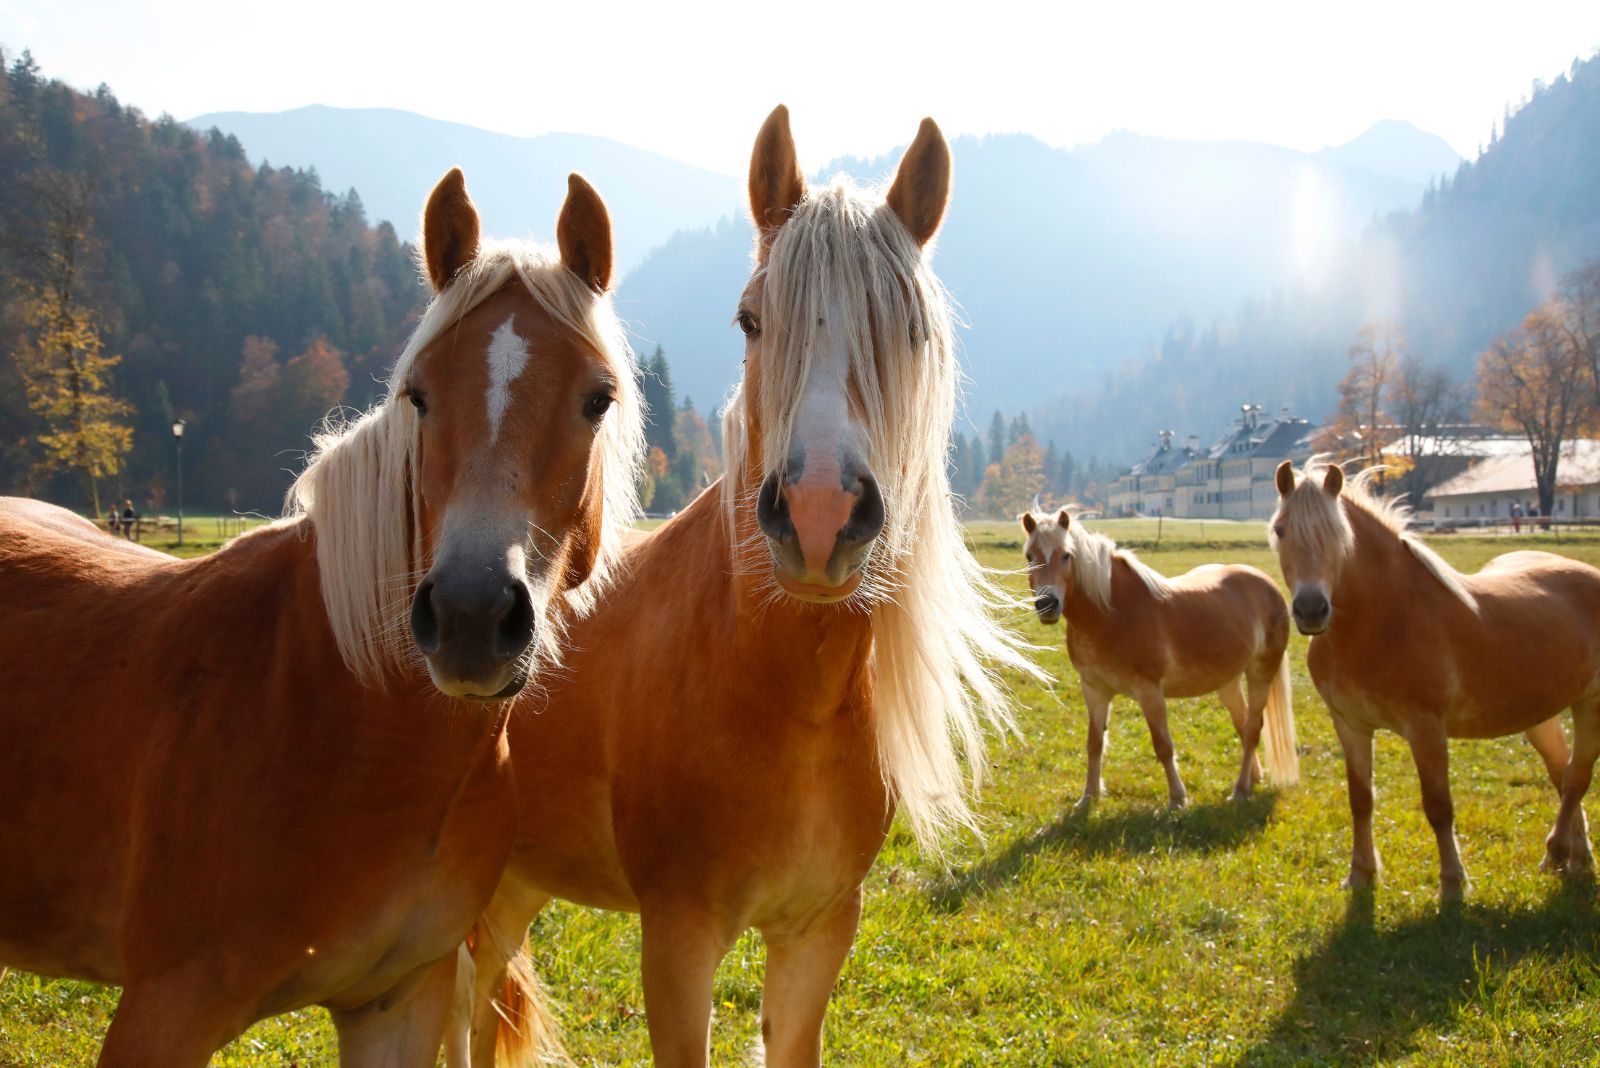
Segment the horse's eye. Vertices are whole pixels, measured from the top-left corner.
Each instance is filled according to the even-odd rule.
[[[605,414],[614,402],[614,398],[610,394],[601,392],[591,395],[585,403],[584,416],[592,422],[598,422]]]
[[[1273,533],[1276,538],[1281,539],[1285,537],[1285,527],[1281,524],[1276,524],[1273,528]]]
[[[744,309],[740,309],[736,317],[736,321],[744,335],[749,338],[755,338],[760,332],[759,325],[754,316]]]
[[[413,389],[407,389],[404,394],[419,414],[425,414],[427,410],[427,405],[424,397],[420,392]]]

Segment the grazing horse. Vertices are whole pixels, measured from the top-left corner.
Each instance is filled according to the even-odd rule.
[[[1419,773],[1424,811],[1438,841],[1442,897],[1459,899],[1467,882],[1455,839],[1448,775],[1447,739],[1499,737],[1522,731],[1541,756],[1562,800],[1549,837],[1544,866],[1551,869],[1592,867],[1586,819],[1581,806],[1600,748],[1600,570],[1555,554],[1516,551],[1494,558],[1477,575],[1462,575],[1407,531],[1407,513],[1399,505],[1370,496],[1364,486],[1376,468],[1347,481],[1337,464],[1310,471],[1297,483],[1293,465],[1285,461],[1275,475],[1280,498],[1269,532],[1292,596],[1292,614],[1299,631],[1312,636],[1308,658],[1312,678],[1330,711],[1344,753],[1353,823],[1353,854],[1347,887],[1367,887],[1380,872],[1372,831],[1374,732],[1381,727],[1399,733],[1409,745]],[[1575,741],[1570,761],[1558,713],[1569,706],[1574,712]]]
[[[570,652],[543,695],[518,705],[509,730],[517,769],[518,835],[506,876],[472,943],[473,1010],[452,1027],[446,1054],[493,1064],[497,1039],[527,1042],[526,982],[504,983],[531,920],[551,897],[641,914],[643,987],[652,1048],[658,1065],[706,1065],[714,971],[741,930],[759,928],[769,950],[760,1022],[767,1066],[817,1065],[825,1010],[858,925],[862,885],[898,808],[923,844],[973,822],[962,756],[974,777],[983,767],[984,721],[1010,722],[992,667],[1030,668],[1019,645],[996,623],[1003,600],[964,545],[944,470],[958,377],[951,307],[927,260],[949,196],[950,150],[934,123],[925,119],[884,197],[841,180],[809,190],[798,165],[785,108],[776,109],[756,139],[748,189],[758,236],[755,268],[735,317],[746,338],[745,377],[724,414],[728,475],[628,551],[622,574],[570,633]],[[527,979],[521,958],[510,977]]]
[[[290,493],[290,515],[202,559],[178,560],[110,537],[61,509],[28,500],[0,501],[0,962],[39,973],[121,985],[124,991],[100,1053],[100,1065],[198,1066],[257,1019],[317,1003],[332,1009],[344,1064],[434,1065],[444,1016],[399,1011],[425,990],[452,990],[458,947],[496,887],[515,829],[505,725],[513,697],[556,646],[553,605],[587,577],[604,571],[628,522],[641,436],[631,357],[607,295],[612,254],[608,214],[594,189],[574,174],[558,225],[560,256],[528,245],[485,245],[459,170],[435,188],[424,214],[424,263],[436,294],[395,368],[386,401],[343,430],[329,430]]]
[[[1246,799],[1261,776],[1257,745],[1264,743],[1267,765],[1277,783],[1293,784],[1299,776],[1287,646],[1290,615],[1276,584],[1259,570],[1243,565],[1204,565],[1170,580],[1102,534],[1089,532],[1064,509],[1056,515],[1025,513],[1020,520],[1027,536],[1025,554],[1038,617],[1048,626],[1066,616],[1067,646],[1088,711],[1087,780],[1078,808],[1088,808],[1104,792],[1101,770],[1111,703],[1116,695],[1130,696],[1141,704],[1156,755],[1167,774],[1169,801],[1175,808],[1187,802],[1167,721],[1167,697],[1196,697],[1214,691],[1229,711],[1242,744],[1242,760],[1232,797]]]

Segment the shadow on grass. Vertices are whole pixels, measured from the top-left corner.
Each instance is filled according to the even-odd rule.
[[[1295,963],[1295,996],[1266,1035],[1235,1063],[1241,1068],[1289,1064],[1388,1061],[1413,1051],[1420,1035],[1450,1030],[1464,1004],[1488,998],[1517,962],[1540,956],[1553,963],[1571,958],[1592,961],[1600,951],[1600,919],[1593,882],[1581,879],[1553,880],[1546,900],[1522,907],[1450,905],[1381,930],[1375,924],[1372,890],[1351,894],[1343,920],[1320,946]]]
[[[1013,881],[1038,855],[1057,854],[1091,857],[1113,854],[1130,855],[1167,852],[1205,853],[1234,849],[1265,829],[1278,802],[1277,792],[1261,789],[1246,801],[1221,800],[1194,804],[1177,811],[1154,806],[1106,814],[1103,803],[1089,811],[1070,810],[1048,825],[1016,839],[1002,852],[961,870],[950,872],[931,886],[928,892],[935,907],[947,912],[959,911],[967,901]]]

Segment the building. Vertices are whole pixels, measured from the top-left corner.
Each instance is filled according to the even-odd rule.
[[[1293,417],[1286,407],[1275,417],[1267,416],[1260,405],[1244,404],[1239,418],[1208,448],[1202,448],[1193,436],[1186,447],[1175,447],[1172,431],[1163,431],[1154,450],[1120,476],[1109,500],[1110,515],[1162,515],[1180,518],[1217,518],[1246,519],[1270,517],[1277,501],[1274,474],[1279,463],[1288,458],[1301,466],[1312,454],[1311,439],[1314,429],[1307,419]]]
[[[1531,447],[1524,441],[1500,449],[1432,489],[1424,499],[1431,508],[1434,522],[1442,526],[1506,523],[1510,520],[1512,503],[1520,504],[1524,515],[1529,515],[1538,504]],[[1557,520],[1600,519],[1600,441],[1584,439],[1564,444],[1557,470],[1557,488],[1552,517]]]

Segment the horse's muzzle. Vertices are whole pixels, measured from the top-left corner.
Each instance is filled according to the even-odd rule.
[[[426,658],[435,685],[448,696],[494,701],[514,696],[527,681],[528,669],[524,655],[533,642],[536,620],[528,582],[501,569],[456,568],[442,571],[437,567],[418,587],[410,614],[413,638]]]
[[[1055,592],[1047,589],[1036,594],[1034,605],[1039,620],[1046,625],[1052,625],[1059,620],[1061,612],[1061,604]]]
[[[1318,591],[1308,590],[1296,593],[1291,604],[1291,613],[1297,629],[1304,635],[1314,636],[1327,631],[1331,616],[1331,603],[1327,596]]]
[[[854,592],[860,581],[860,571],[885,523],[884,501],[876,479],[870,474],[845,475],[837,480],[826,476],[789,483],[776,471],[765,477],[757,497],[757,520],[771,547],[780,587],[798,599],[826,603],[844,599]]]

